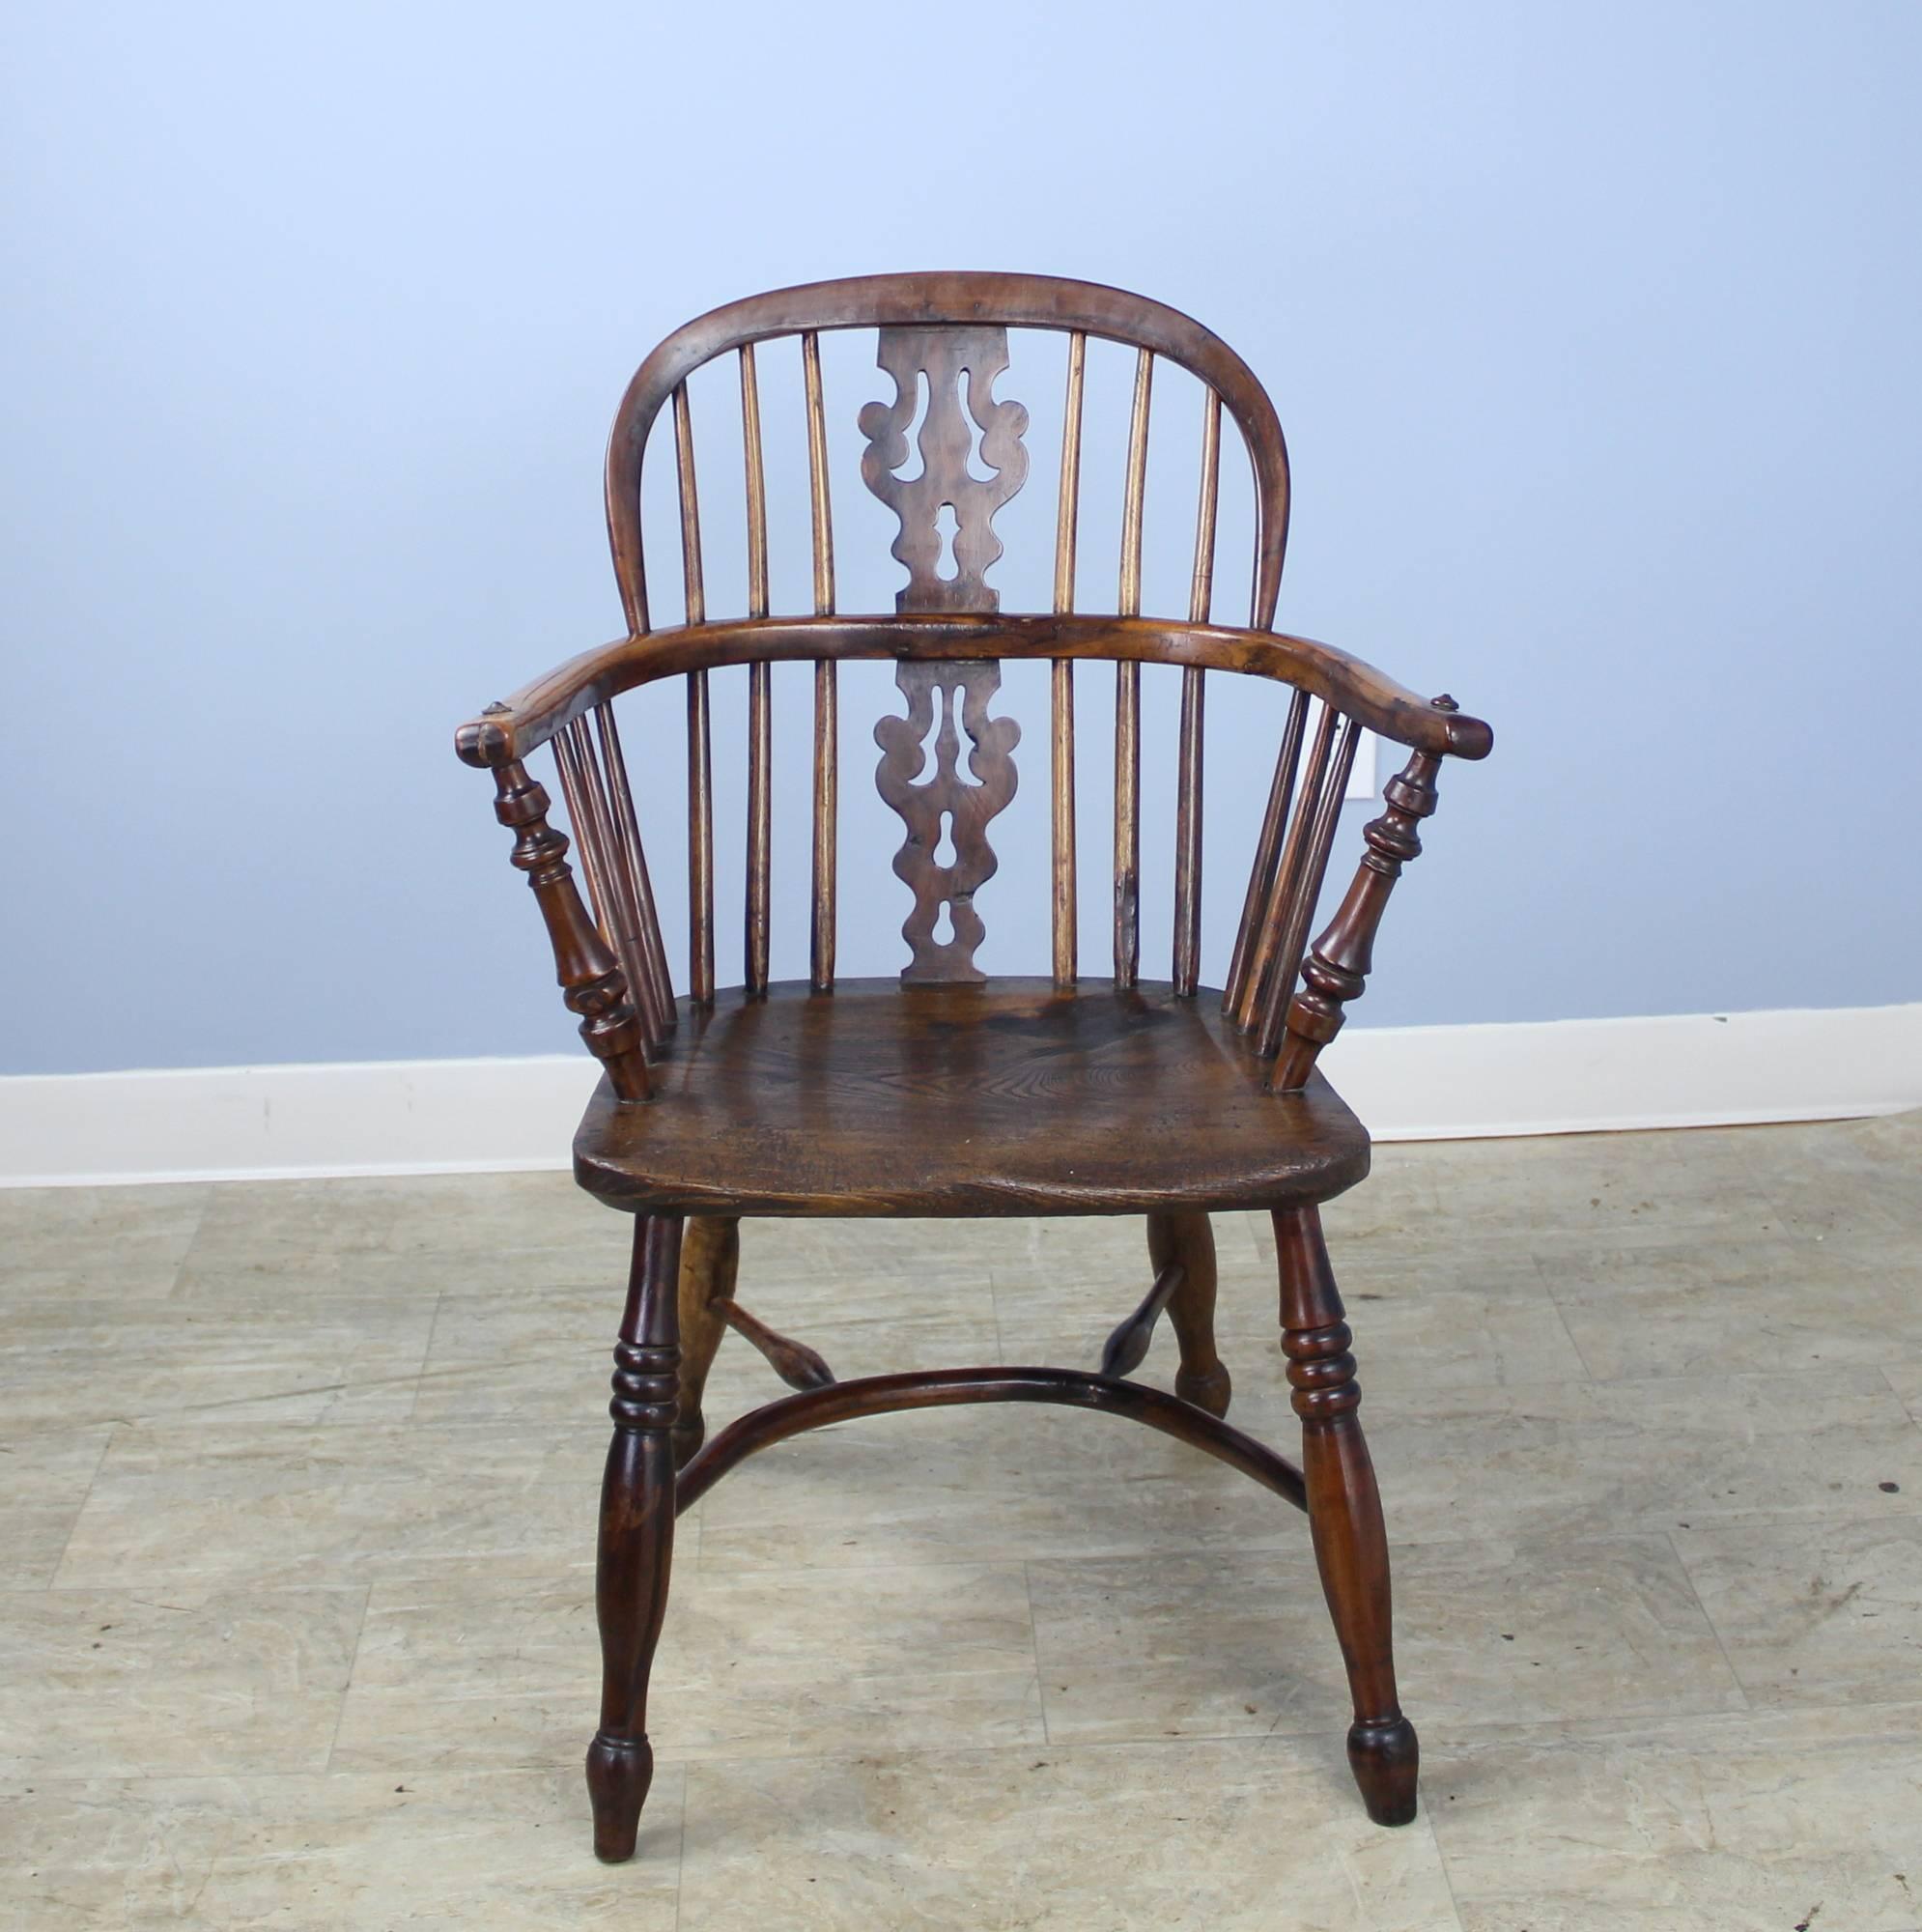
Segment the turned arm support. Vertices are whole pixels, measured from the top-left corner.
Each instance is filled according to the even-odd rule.
[[[1390,896],[1404,865],[1423,851],[1418,826],[1436,810],[1439,754],[1418,750],[1399,773],[1382,787],[1386,810],[1364,829],[1366,849],[1354,878],[1331,922],[1312,945],[1301,968],[1301,983],[1289,1006],[1285,1035],[1270,1084],[1275,1092],[1294,1092],[1304,1087],[1321,1051],[1344,1025],[1346,1006],[1362,994],[1371,968],[1374,939]],[[1454,700],[1444,696],[1432,701],[1438,715],[1455,712]]]
[[[511,862],[525,873],[545,920],[566,1006],[580,1018],[580,1037],[607,1070],[614,1092],[623,1103],[647,1099],[650,1086],[639,1022],[631,1003],[624,974],[582,901],[567,859],[568,838],[548,824],[549,794],[517,758],[495,765],[496,796],[494,809],[500,823],[516,834]]]

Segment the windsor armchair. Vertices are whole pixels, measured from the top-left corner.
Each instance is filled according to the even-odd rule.
[[[1430,811],[1443,757],[1484,757],[1492,733],[1444,696],[1427,702],[1351,656],[1272,629],[1288,517],[1287,457],[1273,408],[1246,365],[1209,331],[1170,308],[1113,289],[1032,275],[945,273],[868,277],[791,289],[726,305],[671,334],[641,365],[619,407],[607,458],[607,513],[628,635],[568,663],[459,728],[460,757],[495,774],[497,812],[545,918],[565,1000],[605,1071],[574,1143],[579,1184],[635,1220],[633,1262],[617,1344],[596,1581],[605,1690],[586,1767],[599,1855],[630,1857],[652,1771],[645,1698],[667,1596],[674,1519],[747,1456],[821,1423],[906,1408],[983,1401],[1055,1401],[1126,1416],[1203,1449],[1304,1510],[1354,1696],[1347,1754],[1371,1817],[1392,1826],[1415,1815],[1417,1741],[1395,1690],[1386,1543],[1343,1308],[1323,1240],[1318,1206],[1368,1173],[1369,1136],[1314,1066],[1364,984],[1382,910]],[[979,1366],[836,1380],[819,1354],[759,1323],[735,1297],[741,1216],[1032,1214],[1145,1214],[1151,1287],[1109,1339],[1099,1370]],[[906,711],[877,725],[879,791],[907,826],[891,867],[912,897],[898,981],[836,978],[838,664],[892,660]],[[1015,793],[1017,725],[990,713],[1007,659],[1051,664],[1052,971],[1043,979],[989,980],[975,963],[984,931],[975,897],[998,868],[987,829]],[[1208,671],[1277,682],[1289,693],[1233,948],[1218,991],[1201,980],[1203,700]],[[1212,1210],[1264,1209],[1277,1230],[1282,1336],[1303,1438],[1299,1467],[1226,1422],[1231,1378],[1215,1351]],[[861,409],[862,481],[900,521],[891,554],[908,572],[891,615],[838,614],[822,333],[871,328],[894,396]],[[990,521],[1026,479],[1028,411],[993,392],[1008,366],[1010,327],[1066,341],[1052,611],[1008,615],[986,578],[1003,550]],[[812,665],[811,972],[806,983],[770,983],[774,665]],[[1144,488],[1156,361],[1200,379],[1199,498],[1186,618],[1143,614]],[[674,987],[640,830],[661,782],[655,758],[630,778],[615,700],[667,678],[686,680],[689,947],[684,988]],[[756,345],[799,336],[811,515],[812,615],[772,613]],[[1077,963],[1074,665],[1090,658],[1114,663],[1113,973],[1085,979]],[[1077,609],[1084,394],[1090,338],[1136,350],[1114,611]],[[730,353],[739,372],[748,606],[742,619],[708,614],[689,377]],[[1172,977],[1140,978],[1142,665],[1179,667]],[[743,981],[717,986],[710,670],[745,664],[749,680]],[[1345,895],[1313,947],[1307,943],[1362,727],[1407,748]],[[1224,413],[1253,461],[1253,600],[1246,629],[1212,621]],[[669,422],[685,621],[651,629],[642,540],[641,459],[663,414]],[[704,1440],[702,1384],[727,1328],[754,1344],[792,1390]],[[551,747],[587,892],[583,902],[529,754]],[[1165,1313],[1180,1351],[1174,1396],[1130,1379]]]

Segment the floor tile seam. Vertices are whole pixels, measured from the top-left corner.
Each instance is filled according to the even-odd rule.
[[[88,1478],[87,1486],[75,1509],[59,1552],[45,1573],[45,1580],[41,1587],[42,1593],[51,1592],[69,1553],[111,1446],[119,1431],[128,1425],[116,1423],[107,1427],[97,1458]]]
[[[1664,1535],[1689,1590],[1690,1595],[1715,1642],[1716,1648],[1742,1701],[1743,1710],[1753,1713],[1756,1708],[1740,1674],[1737,1669],[1729,1653],[1723,1634],[1707,1606],[1686,1557],[1671,1528]]]
[[[366,1631],[373,1585],[371,1581],[362,1587],[360,1614],[357,1623],[346,1680],[342,1688],[334,1723],[320,1775],[325,1776],[329,1773],[338,1748],[341,1732]]]
[[[1039,1629],[1033,1595],[1032,1564],[1024,1561],[1021,1567],[1028,1608],[1031,1641],[1031,1650],[1034,1664],[1036,1695],[1044,1744],[1052,1746],[1053,1738],[1048,1717],[1044,1676],[1039,1651]]]
[[[414,1388],[404,1421],[410,1427],[416,1420],[423,1387],[428,1375],[427,1364],[432,1358],[442,1313],[448,1294],[444,1290],[437,1294],[434,1308],[429,1321],[425,1347],[421,1362],[413,1378]]]

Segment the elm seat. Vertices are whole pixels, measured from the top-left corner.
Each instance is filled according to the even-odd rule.
[[[1085,980],[1065,991],[1040,979],[999,979],[982,985],[902,986],[894,980],[839,981],[832,994],[811,994],[805,983],[774,983],[764,999],[727,991],[706,1011],[685,1002],[654,1065],[655,1101],[624,1108],[604,1082],[575,1139],[575,1170],[581,1186],[627,1211],[779,1215],[953,1215],[1236,1210],[1330,1198],[1367,1176],[1371,1146],[1364,1126],[1318,1073],[1298,1093],[1268,1092],[1270,1065],[1222,1018],[1218,992],[1180,998],[1166,984]]]

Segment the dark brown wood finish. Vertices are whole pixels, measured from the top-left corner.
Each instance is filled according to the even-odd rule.
[[[602,1860],[620,1861],[632,1856],[654,1764],[646,1727],[648,1683],[666,1604],[676,1513],[672,1435],[678,1390],[678,1278],[682,1225],[676,1216],[637,1217],[628,1295],[616,1348],[610,1411],[615,1427],[604,1472],[595,1602],[604,1662],[601,1723],[587,1754],[587,1778],[594,1816],[595,1851]]]
[[[1194,1405],[1143,1384],[1069,1370],[1027,1365],[909,1372],[852,1379],[769,1403],[737,1420],[707,1444],[681,1474],[677,1492],[681,1509],[693,1506],[722,1476],[748,1457],[807,1430],[870,1415],[920,1408],[1003,1401],[1058,1404],[1093,1409],[1138,1422],[1197,1448],[1240,1470],[1299,1509],[1309,1508],[1303,1474],[1270,1448]]]
[[[1163,982],[1126,989],[1089,979],[1065,991],[1042,978],[901,987],[891,980],[842,980],[832,999],[811,997],[805,983],[777,982],[763,999],[724,991],[710,1014],[690,1006],[651,1068],[661,1104],[628,1107],[604,1084],[575,1140],[575,1175],[599,1199],[627,1211],[837,1217],[1197,1212],[1267,1208],[1285,1200],[1331,1198],[1367,1175],[1367,1132],[1319,1075],[1289,1095],[1268,1092],[1266,1065],[1209,1000],[1181,998]]]
[[[861,412],[860,425],[869,443],[861,467],[867,487],[895,512],[901,527],[891,553],[909,571],[909,583],[896,595],[899,612],[991,611],[999,608],[999,594],[984,579],[1003,548],[991,529],[994,513],[1023,486],[1029,459],[1022,441],[1029,414],[1018,402],[993,400],[993,385],[1009,361],[1005,328],[997,327],[914,329],[886,327],[879,331],[879,366],[893,378],[897,393],[892,404],[870,403]],[[896,475],[911,461],[906,433],[918,412],[921,376],[927,383],[926,412],[915,454],[920,465],[911,481]],[[944,545],[939,519],[945,509],[954,515],[952,574],[939,570]],[[971,422],[980,435],[980,460],[994,471],[987,481],[973,476]]]
[[[1291,1091],[1305,1084],[1319,1053],[1344,1024],[1346,1005],[1362,995],[1371,964],[1373,940],[1390,895],[1405,863],[1420,855],[1419,823],[1437,809],[1435,778],[1441,760],[1431,753],[1420,751],[1383,789],[1388,810],[1365,829],[1366,851],[1353,882],[1330,924],[1316,940],[1303,968],[1304,984],[1288,1009],[1286,1049],[1276,1066],[1273,1083],[1278,1091]],[[1453,700],[1445,696],[1435,699],[1437,707],[1453,710]]]
[[[777,617],[675,628],[615,639],[557,667],[458,729],[456,753],[471,766],[490,767],[533,753],[577,715],[660,678],[730,664],[860,660],[1063,659],[1169,664],[1262,677],[1328,700],[1343,715],[1398,744],[1473,760],[1487,756],[1494,739],[1486,723],[1459,712],[1445,713],[1376,668],[1327,643],[1285,635],[1150,617],[1125,619],[1110,614],[1033,615],[961,613],[915,618],[864,616]]]
[[[832,1385],[836,1379],[823,1357],[815,1350],[777,1332],[731,1298],[723,1298],[715,1304],[728,1326],[751,1344],[787,1386],[799,1390],[812,1390]]]
[[[1051,934],[1054,976],[1058,986],[1073,986],[1077,977],[1078,938],[1077,929],[1074,666],[1072,659],[1057,658],[1051,668]],[[1086,370],[1086,335],[1075,331],[1069,337],[1058,502],[1054,609],[1057,616],[1071,614],[1075,606],[1081,456]]]
[[[708,1373],[727,1326],[722,1304],[731,1304],[738,1276],[740,1249],[739,1216],[719,1215],[691,1217],[685,1223],[679,1265],[678,1297],[679,1345],[677,1412],[671,1438],[676,1466],[685,1463],[699,1447],[705,1435],[702,1397]]]
[[[1301,1420],[1308,1514],[1317,1564],[1348,1675],[1355,1711],[1347,1744],[1350,1762],[1371,1818],[1387,1826],[1407,1823],[1415,1814],[1418,1748],[1414,1728],[1399,1711],[1392,1654],[1390,1576],[1385,1531],[1374,1471],[1357,1413],[1360,1398],[1349,1327],[1327,1256],[1317,1206],[1305,1205],[1273,1210],[1281,1284],[1282,1339],[1294,1408]]]
[[[648,628],[639,506],[641,462],[655,419],[694,369],[734,348],[784,336],[809,337],[845,327],[963,330],[983,325],[1053,330],[1123,342],[1186,367],[1220,395],[1247,444],[1258,486],[1252,623],[1259,630],[1272,624],[1287,536],[1289,488],[1286,447],[1271,402],[1246,363],[1207,328],[1176,310],[1118,289],[1052,277],[960,271],[870,276],[799,286],[726,304],[683,327],[660,345],[639,367],[617,412],[607,457],[606,489],[610,539],[630,628],[638,634]]]
[[[913,892],[914,907],[901,930],[913,955],[902,975],[904,983],[977,982],[985,979],[973,960],[986,929],[972,901],[998,867],[986,826],[1014,797],[1018,778],[1012,757],[1021,730],[1013,719],[988,717],[988,707],[1002,681],[998,662],[903,663],[896,681],[908,703],[906,718],[883,718],[873,735],[885,754],[876,774],[880,794],[904,821],[908,836],[893,861],[893,871]],[[960,738],[964,731],[973,749],[968,760],[975,782],[962,778]],[[936,929],[945,907],[951,938],[937,940]],[[951,844],[952,863],[938,863],[942,844]],[[922,780],[931,743],[935,772]]]
[[[620,407],[607,456],[607,514],[629,634],[560,666],[460,727],[460,757],[495,775],[497,811],[544,914],[565,1000],[606,1073],[575,1141],[577,1179],[636,1221],[634,1261],[617,1352],[597,1582],[605,1696],[587,1771],[600,1855],[629,1857],[651,1772],[646,1684],[665,1607],[674,1515],[758,1450],[816,1426],[894,1410],[999,1401],[1062,1403],[1130,1419],[1199,1447],[1304,1509],[1354,1698],[1348,1755],[1371,1817],[1392,1825],[1414,1815],[1417,1745],[1395,1690],[1386,1541],[1344,1315],[1321,1236],[1319,1205],[1366,1177],[1369,1136],[1314,1066],[1366,983],[1388,896],[1434,806],[1441,761],[1488,754],[1489,726],[1333,647],[1273,630],[1289,511],[1286,451],[1270,402],[1239,356],[1179,312],[1111,288],[1031,275],[935,273],[821,283],[730,303],[675,332],[642,363]],[[814,1349],[773,1331],[739,1299],[742,1216],[941,1216],[1145,1214],[1148,1279],[1121,1286],[1100,1373],[1036,1366],[954,1368],[838,1381]],[[838,840],[838,663],[892,660],[907,714],[880,721],[877,785],[907,830],[892,868],[909,893],[901,980],[837,980]],[[998,870],[988,825],[1017,793],[1020,724],[995,713],[1003,659],[1050,663],[1048,978],[984,978],[975,894]],[[1225,1422],[1232,1384],[1215,1345],[1214,1209],[1269,1211],[1277,1231],[1284,1350],[1304,1443],[1300,1469]],[[1066,389],[1056,485],[1052,611],[1003,611],[994,520],[1031,466],[1013,331],[1042,330],[1065,344]],[[675,676],[687,680],[688,955],[678,998],[641,839],[678,755],[627,768],[614,711],[630,692]],[[1186,369],[1201,383],[1200,482],[1185,618],[1143,609],[1156,362]],[[1114,870],[1090,889],[1112,898],[1113,977],[1079,977],[1074,668],[1087,660],[1115,666]],[[689,378],[721,355],[738,360],[747,553],[746,612],[709,611]],[[811,615],[774,611],[758,344],[798,337],[806,429]],[[778,887],[773,719],[783,663],[812,668],[809,874],[807,982],[770,983]],[[1112,610],[1078,608],[1088,339],[1135,351]],[[739,988],[717,985],[711,671],[747,666],[746,823]],[[899,520],[891,553],[906,574],[892,614],[841,614],[836,602],[831,439],[859,425],[862,481]],[[1173,793],[1172,980],[1140,980],[1143,814],[1170,776],[1143,768],[1144,707],[1163,697],[1144,664],[1181,670]],[[1256,822],[1243,779],[1204,760],[1208,689],[1246,675],[1290,688],[1264,810]],[[1362,729],[1407,748],[1339,911],[1307,946]],[[1220,992],[1203,958],[1201,833],[1208,784],[1244,825],[1254,857]],[[639,512],[643,464],[658,418],[678,515],[684,622],[651,630]],[[1213,620],[1223,443],[1232,432],[1248,454],[1256,492],[1248,625]],[[794,1390],[705,1438],[704,1383],[727,1331],[750,1344]],[[892,398],[831,404],[822,371],[821,331],[869,327]],[[1179,1352],[1173,1396],[1131,1381],[1165,1314]],[[551,745],[586,897],[527,758]]]
[[[812,899],[810,933],[810,981],[816,990],[829,990],[834,981],[836,940],[838,698],[835,663],[822,657],[814,663],[814,693]],[[810,526],[814,615],[831,616],[835,609],[831,493],[827,455],[825,407],[817,336],[809,331],[802,339],[809,453]]]
[[[1177,1395],[1218,1418],[1227,1415],[1232,1389],[1230,1372],[1215,1350],[1214,1317],[1217,1290],[1217,1262],[1212,1227],[1207,1213],[1152,1213],[1146,1218],[1150,1264],[1160,1273],[1178,1265],[1181,1276],[1168,1301],[1168,1314],[1180,1350],[1174,1387]]]
[[[1129,1376],[1145,1360],[1155,1326],[1183,1281],[1185,1272],[1180,1261],[1172,1260],[1162,1264],[1142,1303],[1110,1335],[1101,1353],[1100,1372],[1105,1378],[1120,1378]]]
[[[622,1102],[646,1099],[650,1087],[639,1025],[629,1003],[620,967],[583,907],[567,862],[568,839],[546,823],[550,796],[518,761],[496,767],[495,815],[502,825],[517,832],[511,862],[525,873],[546,922],[567,1008],[580,1015],[580,1037],[607,1069],[611,1093]]]

